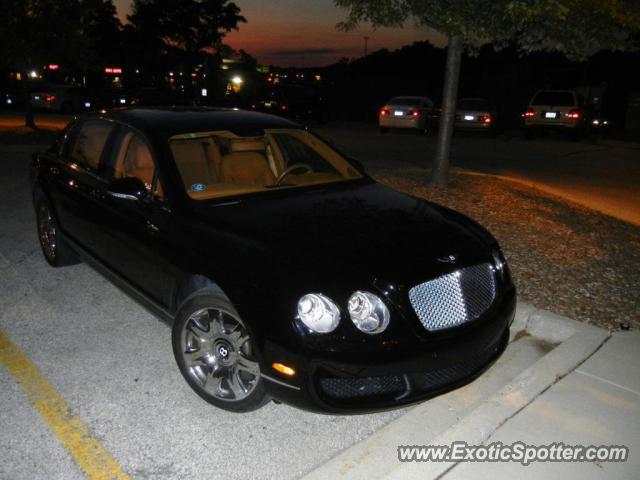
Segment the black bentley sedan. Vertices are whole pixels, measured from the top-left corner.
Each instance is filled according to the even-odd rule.
[[[272,399],[314,411],[344,413],[385,409],[429,398],[462,385],[480,375],[505,350],[516,301],[515,289],[499,245],[485,229],[457,212],[386,188],[372,180],[358,164],[300,125],[284,119],[260,113],[229,110],[165,108],[115,111],[74,120],[46,153],[34,154],[30,172],[39,238],[46,261],[54,267],[86,261],[172,326],[173,351],[180,371],[195,392],[213,405],[236,412],[254,410]]]

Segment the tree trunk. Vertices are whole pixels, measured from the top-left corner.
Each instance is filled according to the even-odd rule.
[[[25,127],[30,128],[37,131],[37,127],[35,121],[33,110],[31,103],[31,98],[30,100],[28,93],[26,97],[25,114]]]
[[[33,109],[31,102],[31,97],[28,85],[28,72],[25,67],[22,71],[22,89],[24,97],[25,105],[24,103],[25,115],[25,127],[35,130],[37,129],[34,118]]]
[[[455,35],[449,37],[448,43],[444,82],[442,100],[442,105],[436,151],[429,183],[432,185],[446,186],[448,179],[449,159],[456,107],[461,60],[463,49],[461,38]]]

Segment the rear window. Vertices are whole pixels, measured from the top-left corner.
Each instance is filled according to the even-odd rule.
[[[387,103],[391,105],[406,106],[418,106],[423,104],[423,100],[418,98],[396,97],[391,100]]]
[[[575,106],[574,96],[571,92],[551,91],[543,91],[538,93],[537,93],[533,100],[532,99],[531,105],[540,106]]]
[[[486,111],[491,110],[491,106],[489,102],[485,100],[481,99],[461,99],[458,103],[457,108],[463,110],[482,110]]]

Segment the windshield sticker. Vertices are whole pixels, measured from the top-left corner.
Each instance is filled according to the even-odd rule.
[[[207,186],[203,184],[199,183],[198,183],[191,185],[191,190],[197,192],[206,190]]]

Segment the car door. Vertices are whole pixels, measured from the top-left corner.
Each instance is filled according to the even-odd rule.
[[[108,266],[137,290],[166,309],[170,306],[176,283],[173,267],[169,260],[168,227],[171,220],[171,212],[166,199],[151,145],[140,132],[124,127],[119,133],[107,169],[107,175],[111,180],[130,177],[138,178],[146,185],[147,193],[144,197],[138,200],[119,198],[108,194],[104,200],[104,212],[102,216],[102,228],[108,241],[104,245],[103,257],[107,260]]]
[[[48,171],[49,187],[58,221],[65,235],[92,254],[99,250],[100,238],[98,227],[100,223],[100,203],[106,192],[107,182],[104,176],[104,159],[107,157],[112,144],[115,128],[114,123],[99,119],[91,119],[77,124],[69,133],[69,139],[65,142],[57,162],[48,163]]]

